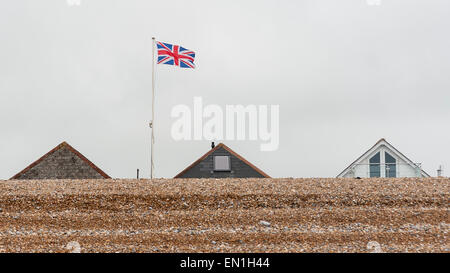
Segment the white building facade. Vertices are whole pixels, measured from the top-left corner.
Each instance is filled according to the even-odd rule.
[[[336,177],[352,177],[356,178],[358,177],[362,178],[379,177],[385,178],[406,177],[430,177],[426,172],[422,170],[420,163],[415,163],[401,153],[384,139],[380,139],[376,144],[344,170]]]

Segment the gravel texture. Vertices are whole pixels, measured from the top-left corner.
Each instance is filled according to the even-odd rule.
[[[449,231],[450,178],[399,179],[188,179],[126,180],[74,180],[0,181],[0,252],[446,252],[450,252]]]

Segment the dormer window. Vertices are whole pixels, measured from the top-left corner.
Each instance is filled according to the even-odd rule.
[[[214,171],[231,171],[230,156],[214,156]]]

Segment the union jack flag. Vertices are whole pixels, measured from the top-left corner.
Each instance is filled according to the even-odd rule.
[[[194,60],[195,56],[195,52],[182,47],[178,45],[173,45],[166,43],[161,42],[157,41],[158,54],[158,58],[157,63],[162,64],[175,65],[184,68],[195,68]]]

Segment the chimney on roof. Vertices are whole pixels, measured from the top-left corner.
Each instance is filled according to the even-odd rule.
[[[213,142],[212,141],[211,146],[212,149],[215,148],[215,143]]]
[[[440,165],[438,170],[437,171],[437,175],[438,177],[442,177],[443,169],[442,165]]]

